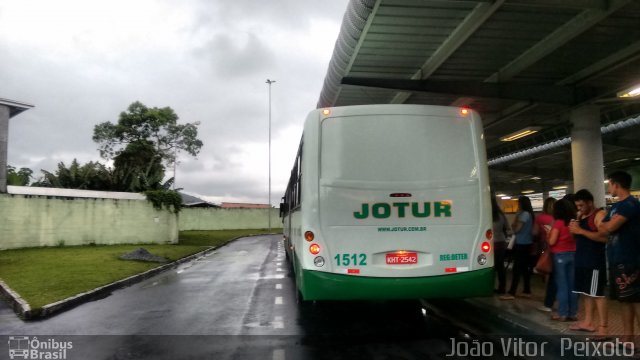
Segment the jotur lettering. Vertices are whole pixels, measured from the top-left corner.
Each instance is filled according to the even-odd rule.
[[[360,210],[353,213],[355,219],[365,219],[371,216],[378,219],[383,219],[390,218],[395,213],[398,218],[405,218],[409,214],[415,218],[427,218],[431,216],[436,217],[452,217],[451,201],[437,201],[435,202],[413,202],[381,203],[376,203],[371,205],[366,203],[362,204]]]

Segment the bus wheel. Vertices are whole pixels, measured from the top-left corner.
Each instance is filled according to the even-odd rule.
[[[315,308],[316,310],[317,302],[313,300],[304,300],[300,291],[298,290],[297,289],[296,296],[296,301],[298,309],[303,312],[308,312],[313,311]]]
[[[296,288],[296,303],[300,305],[304,304],[305,303],[307,302],[303,299],[303,296],[300,290]]]

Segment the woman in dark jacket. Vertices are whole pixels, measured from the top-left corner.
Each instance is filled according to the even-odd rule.
[[[521,195],[518,199],[519,210],[517,214],[512,227],[516,237],[513,252],[514,256],[513,271],[513,276],[509,293],[500,297],[501,300],[513,300],[515,297],[520,278],[523,277],[524,281],[524,288],[521,296],[526,297],[531,297],[530,282],[531,273],[530,269],[531,257],[531,251],[533,244],[533,236],[532,231],[534,219],[533,209],[529,198]]]
[[[495,196],[491,196],[493,227],[492,225],[494,246],[494,264],[498,281],[498,285],[494,292],[502,295],[505,294],[506,288],[506,272],[504,264],[507,250],[507,237],[512,234],[511,226],[510,226],[506,217],[498,205]]]

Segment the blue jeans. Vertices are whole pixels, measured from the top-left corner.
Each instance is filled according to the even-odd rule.
[[[554,267],[553,272],[555,276],[555,282],[557,287],[558,313],[560,316],[567,317],[576,317],[577,313],[578,294],[572,292],[574,288],[575,278],[575,252],[563,252],[559,253],[553,254]]]

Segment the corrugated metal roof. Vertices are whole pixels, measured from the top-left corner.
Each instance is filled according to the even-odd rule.
[[[496,157],[531,146],[532,139],[542,142],[564,137],[570,129],[569,112],[579,106],[591,104],[601,105],[601,121],[603,125],[640,114],[640,101],[621,101],[615,98],[616,91],[640,83],[640,1],[622,0],[497,0],[493,1],[453,0],[352,0],[348,6],[318,102],[318,107],[384,103],[432,104],[439,105],[469,105],[481,113],[485,127],[485,136],[489,158]],[[434,81],[460,81],[517,85],[541,85],[551,89],[562,88],[583,94],[566,103],[554,103],[537,91],[533,91],[524,99],[509,98],[508,93],[500,98],[481,97],[464,94],[464,87],[455,93],[422,92],[341,84],[346,78]],[[566,147],[547,154],[523,159],[509,167],[509,171],[520,171],[526,175],[536,174],[536,169],[548,167],[562,168],[556,178],[545,178],[550,181],[570,179],[571,161],[570,150]],[[605,163],[610,165],[625,157],[640,158],[640,147],[630,145],[626,139],[640,136],[640,129],[633,127],[623,133],[607,135],[604,140]],[[510,144],[499,142],[500,137],[531,125],[543,127],[537,137]],[[501,178],[497,174],[495,179],[506,182],[513,178],[511,174]]]
[[[208,201],[200,198],[196,196],[184,193],[185,192],[179,192],[180,197],[181,195],[182,202],[182,206],[187,207],[219,207],[219,206]]]

